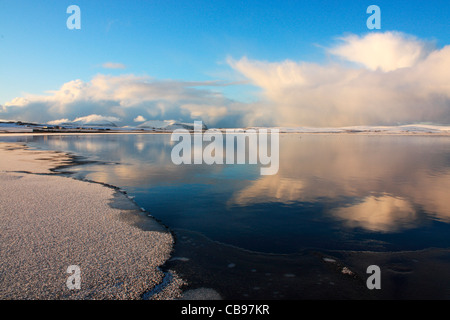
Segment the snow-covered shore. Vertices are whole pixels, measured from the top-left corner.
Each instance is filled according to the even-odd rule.
[[[28,150],[24,144],[0,143],[0,299],[141,299],[143,294],[150,291],[163,281],[164,274],[159,268],[170,256],[173,244],[173,236],[156,221],[143,216],[143,212],[122,193],[115,189],[102,185],[55,175],[50,169],[72,162],[70,156],[60,152]],[[155,296],[149,298],[170,299],[180,297],[182,280],[175,275],[171,283]],[[66,269],[72,265],[79,266],[81,273],[81,289],[69,290],[65,283],[70,276]]]

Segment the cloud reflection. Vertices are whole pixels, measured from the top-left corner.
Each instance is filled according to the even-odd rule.
[[[238,192],[236,192],[233,198],[229,200],[228,205],[234,205],[247,206],[247,205],[265,202],[279,202],[288,203],[294,201],[296,201],[301,198],[304,187],[301,180],[287,178],[283,178],[278,175],[272,175],[270,176],[264,176],[257,180],[249,186]]]
[[[422,211],[431,219],[450,222],[450,199],[448,195],[450,184],[449,139],[445,137],[380,136],[308,135],[284,135],[280,142],[280,168],[277,176],[259,178],[235,193],[227,204],[244,206],[275,201],[287,204],[294,202],[315,203],[319,202],[327,204],[329,215],[342,221],[346,226],[363,228],[370,231],[389,232],[410,228],[421,223],[418,210]],[[338,208],[335,203],[340,203]]]
[[[345,225],[349,227],[360,227],[370,231],[383,232],[393,232],[402,229],[414,227],[417,214],[413,206],[407,200],[386,195],[378,197],[372,196],[365,197],[362,202],[351,206],[338,208],[331,211],[331,214],[339,219],[344,220]]]

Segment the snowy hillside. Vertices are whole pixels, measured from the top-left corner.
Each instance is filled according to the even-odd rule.
[[[138,128],[145,129],[152,129],[163,130],[172,131],[177,129],[181,129],[194,130],[194,124],[192,123],[186,123],[178,122],[174,120],[150,120],[138,126]],[[207,128],[205,124],[203,124],[202,127],[203,130],[206,130]]]

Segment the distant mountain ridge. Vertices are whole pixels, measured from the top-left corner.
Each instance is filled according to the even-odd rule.
[[[174,120],[151,120],[143,123],[138,126],[138,128],[152,129],[156,129],[172,131],[177,129],[181,129],[194,130],[194,124],[192,123],[186,123],[178,122]],[[202,124],[202,130],[207,130],[207,126],[203,123]]]
[[[84,120],[80,120],[76,121],[68,122],[63,122],[57,125],[61,126],[65,126],[82,127],[118,127],[116,124],[110,121],[106,120],[98,120],[94,121]]]
[[[75,121],[57,121],[44,124],[11,120],[6,120],[0,119],[0,132],[76,132],[78,129],[80,132],[97,130],[98,131],[151,131],[170,132],[179,129],[185,129],[190,131],[194,131],[194,123],[185,123],[172,120],[153,120],[147,121],[136,127],[130,126],[126,126],[122,127],[118,126],[112,121],[105,119],[94,119],[82,118]],[[207,126],[202,123],[202,130],[207,130]]]
[[[105,119],[92,119],[89,121],[82,120],[43,124],[10,120],[0,119],[0,132],[75,132],[98,131],[133,132],[153,131],[160,132],[170,132],[177,129],[194,130],[194,123],[185,123],[174,120],[153,120],[147,121],[137,126],[126,126],[122,127],[118,126],[113,122]],[[412,124],[410,125],[388,126],[360,126],[319,128],[315,127],[259,127],[229,128],[244,132],[248,130],[254,131],[261,129],[278,129],[280,133],[322,134],[439,134],[450,135],[450,126],[442,125],[418,124]],[[208,130],[206,125],[202,122],[202,130]],[[226,132],[226,128],[220,128],[221,131]]]

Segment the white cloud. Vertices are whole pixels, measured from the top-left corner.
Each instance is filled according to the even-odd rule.
[[[48,123],[46,124],[55,125],[59,125],[61,124],[70,122],[70,120],[66,118],[64,118],[62,119],[54,120],[46,122]]]
[[[147,119],[140,115],[133,119],[134,122],[143,122],[147,121]]]
[[[219,119],[225,117],[229,112],[227,107],[223,105],[207,105],[189,104],[181,105],[181,109],[188,111],[191,118],[199,120],[200,119],[208,123],[215,123]]]
[[[4,109],[0,112],[1,116],[22,120],[38,122],[54,121],[61,118],[72,119],[94,114],[121,119],[120,125],[133,124],[137,114],[144,118],[149,118],[153,120],[173,119],[188,122],[203,116],[215,123],[205,122],[208,126],[222,123],[224,125],[235,125],[226,118],[228,107],[233,108],[235,114],[244,114],[245,106],[233,107],[236,103],[228,99],[221,94],[204,88],[212,86],[221,86],[221,83],[213,82],[189,82],[166,80],[156,80],[146,76],[125,75],[117,76],[100,75],[93,77],[89,82],[74,80],[62,85],[60,89],[51,91],[46,95],[27,95],[16,98],[4,104]],[[229,118],[235,121],[242,117]],[[242,124],[236,121],[237,125]]]
[[[343,45],[333,48],[331,52],[337,52],[348,60],[361,63],[363,67],[356,68],[341,60],[331,62],[325,65],[303,62],[286,61],[280,62],[268,62],[251,60],[245,57],[238,60],[228,59],[230,66],[243,75],[262,90],[260,107],[257,111],[260,118],[272,119],[272,124],[286,126],[336,126],[359,125],[389,125],[409,123],[428,122],[450,124],[450,58],[450,46],[428,52],[426,43],[397,33],[379,34],[362,37],[349,36]],[[381,44],[385,42],[390,44],[384,48],[388,53],[377,60],[376,55],[368,54],[375,43]]]
[[[388,32],[384,33],[370,33],[363,37],[352,35],[345,37],[339,39],[345,42],[329,50],[330,53],[348,61],[360,64],[371,70],[375,70],[379,69],[386,72],[395,70],[402,68],[415,66],[419,61],[423,61],[433,48],[430,43],[418,39],[414,37],[397,32]]]

